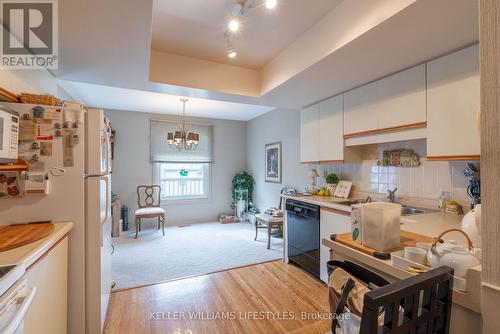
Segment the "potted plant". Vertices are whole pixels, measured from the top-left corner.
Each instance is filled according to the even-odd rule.
[[[325,179],[327,184],[327,188],[330,194],[330,196],[333,196],[335,191],[336,185],[337,185],[339,181],[339,177],[334,173],[329,173],[326,177]]]
[[[244,171],[235,175],[232,181],[232,193],[233,199],[232,208],[236,210],[236,215],[239,217],[244,218],[252,208],[253,198],[253,189],[255,181],[252,176],[245,171]]]

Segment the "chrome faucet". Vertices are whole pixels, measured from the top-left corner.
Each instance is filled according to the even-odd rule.
[[[396,187],[395,189],[391,191],[392,190],[388,189],[388,195],[387,199],[388,198],[390,202],[395,203],[395,194],[398,188]]]

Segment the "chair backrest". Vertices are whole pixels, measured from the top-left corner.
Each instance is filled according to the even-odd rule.
[[[453,268],[443,266],[392,284],[375,289],[365,294],[360,330],[360,334],[371,334],[379,332],[379,316],[383,316],[383,333],[432,333],[447,334],[449,330],[452,301],[453,275]]]
[[[160,207],[161,197],[161,187],[158,185],[141,185],[137,187],[138,206],[139,208],[154,207]]]

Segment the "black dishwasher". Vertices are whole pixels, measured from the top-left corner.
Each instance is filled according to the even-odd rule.
[[[320,273],[320,211],[319,206],[289,199],[286,201],[287,219],[287,228],[288,256],[289,260],[295,263],[319,279]]]

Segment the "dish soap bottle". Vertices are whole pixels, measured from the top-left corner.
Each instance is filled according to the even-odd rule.
[[[450,198],[450,193],[445,191],[442,191],[441,195],[439,196],[438,203],[438,208],[443,211],[445,210],[445,207],[446,203]]]

